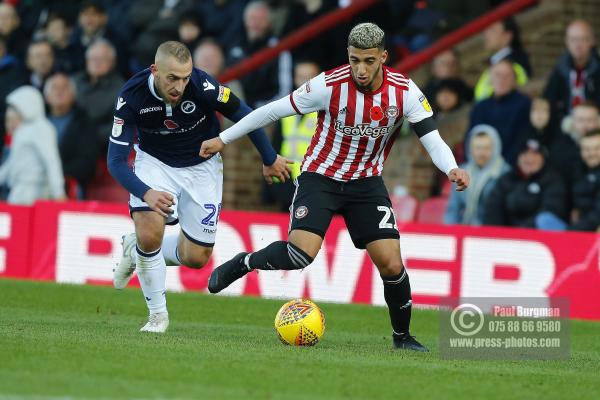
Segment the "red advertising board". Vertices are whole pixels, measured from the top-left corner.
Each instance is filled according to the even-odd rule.
[[[541,297],[550,300],[554,297],[568,297],[571,302],[571,317],[600,320],[600,299],[599,236],[589,233],[563,233],[501,228],[426,225],[409,223],[401,226],[402,254],[410,274],[415,304],[436,305],[446,296],[479,297]],[[18,260],[30,259],[26,275],[32,279],[54,280],[60,282],[110,284],[113,266],[119,259],[121,235],[134,230],[126,206],[100,203],[63,203],[39,202],[30,210],[4,206],[0,211],[0,243],[7,255],[4,276],[24,276]],[[384,304],[382,285],[378,274],[366,252],[354,248],[342,219],[334,218],[322,249],[311,266],[301,271],[273,271],[253,272],[227,289],[226,295],[252,295],[287,298],[308,296],[318,301],[369,303],[379,305]],[[276,240],[285,240],[289,220],[287,215],[267,213],[224,211],[220,219],[216,245],[210,264],[200,270],[168,267],[167,286],[172,291],[206,290],[208,276],[214,265],[223,262],[239,252],[256,250]],[[3,215],[11,221],[29,221],[32,229],[22,230],[13,223],[10,231],[3,230]],[[178,227],[169,227],[168,232],[178,232]]]
[[[27,278],[29,273],[30,238],[32,219],[31,220],[32,210],[30,207],[20,206],[14,206],[0,203],[0,277],[6,277]]]

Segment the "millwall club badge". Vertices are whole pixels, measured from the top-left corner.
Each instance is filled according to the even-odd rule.
[[[382,109],[381,107],[376,105],[376,106],[371,107],[370,112],[370,116],[372,121],[379,121],[384,118],[384,114]]]
[[[308,208],[305,206],[301,206],[297,208],[294,214],[295,216],[295,218],[300,219],[304,218],[308,213]]]
[[[189,114],[195,111],[196,107],[195,103],[191,101],[187,100],[188,101],[184,101],[181,105],[181,109],[184,113]]]
[[[386,110],[386,114],[389,119],[397,118],[399,114],[399,110],[398,107],[394,106],[389,106]]]

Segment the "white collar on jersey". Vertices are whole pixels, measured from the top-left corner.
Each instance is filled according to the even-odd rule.
[[[150,74],[148,79],[148,83],[149,89],[153,96],[164,103],[165,104],[165,108],[166,116],[171,117],[173,114],[172,105],[164,101],[162,98],[158,96],[155,90],[154,83],[154,78],[153,74]]]
[[[151,73],[148,78],[148,83],[149,89],[153,96],[159,100],[163,101],[163,99],[157,95],[154,85],[154,77],[152,73]]]

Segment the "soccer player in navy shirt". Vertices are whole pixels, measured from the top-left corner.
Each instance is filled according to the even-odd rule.
[[[216,111],[236,122],[252,111],[227,88],[206,73],[193,67],[191,54],[184,44],[169,40],[158,47],[153,65],[132,77],[121,90],[116,103],[108,154],[108,168],[114,178],[130,192],[129,206],[136,232],[123,236],[123,253],[114,275],[114,286],[120,290],[126,286],[136,268],[150,314],[147,324],[140,330],[148,332],[164,332],[169,324],[165,294],[166,265],[183,265],[200,269],[209,259],[215,239],[222,198],[223,164],[219,154],[206,158],[199,157],[200,144],[204,141],[218,136],[220,129]],[[289,178],[288,160],[276,155],[263,130],[257,130],[249,136],[263,159],[263,174],[268,181],[275,177],[283,181]],[[180,234],[164,235],[165,224],[180,222]],[[129,168],[127,161],[132,145],[137,152],[133,171]],[[136,135],[139,143],[134,146]]]

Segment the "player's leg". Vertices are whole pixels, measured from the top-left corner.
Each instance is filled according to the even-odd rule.
[[[322,236],[297,228],[290,233],[288,241],[277,241],[258,251],[251,253],[243,252],[217,267],[211,274],[209,279],[208,288],[211,293],[217,293],[224,289],[237,280],[241,278],[254,269],[263,270],[291,270],[302,269],[310,265],[318,253],[323,240]]]
[[[162,254],[161,247],[165,224],[165,218],[153,211],[139,211],[132,214],[135,226],[137,240],[136,249],[136,267],[139,280],[149,311],[149,318],[147,323],[140,331],[163,333],[167,328],[169,323],[166,302],[166,265]]]
[[[172,208],[173,212],[166,221],[163,220],[162,224],[164,232],[164,224],[176,224],[178,220],[177,208],[179,187],[173,175],[177,173],[177,169],[168,167],[150,155],[138,149],[136,155],[135,166],[135,172],[138,177],[152,187],[152,188],[170,193],[177,198],[175,206]],[[137,256],[136,247],[137,239],[135,233],[130,233],[122,236],[122,254],[119,262],[114,269],[113,282],[115,288],[122,289],[126,287],[136,269]],[[129,207],[133,219],[136,213],[143,212],[148,212],[152,211],[143,200],[130,194]],[[164,255],[166,250],[163,245],[162,252]],[[166,265],[176,265],[168,263]]]
[[[409,329],[411,316],[412,301],[409,277],[401,259],[399,235],[390,201],[382,179],[378,177],[373,177],[349,183],[346,187],[348,201],[342,210],[349,232],[354,243],[357,248],[366,248],[368,253],[379,272],[384,286],[384,296],[389,312],[393,333],[393,343],[395,347],[421,351],[428,351],[410,335]]]
[[[393,343],[395,347],[419,351],[428,351],[425,347],[415,340],[410,334],[410,326],[412,303],[412,297],[409,276],[402,262],[400,254],[400,244],[398,239],[379,239],[366,244],[367,252],[378,269],[384,286],[384,297],[389,310],[390,319],[393,331]]]
[[[242,252],[230,260],[216,268],[210,276],[208,288],[211,293],[218,293],[236,280],[242,277],[253,269],[266,270],[287,270],[302,269],[310,265],[318,253],[326,231],[336,208],[335,197],[330,194],[336,183],[318,175],[303,173],[299,178],[295,196],[291,208],[290,234],[287,241],[277,241],[258,251],[251,253]]]
[[[201,268],[206,265],[211,255],[216,238],[217,228],[221,207],[223,176],[222,160],[219,154],[198,165],[179,170],[182,185],[178,201],[178,214],[181,231],[177,234],[166,235],[163,241],[163,248],[167,265],[184,265],[191,268]]]
[[[208,261],[212,253],[213,248],[212,246],[202,245],[196,243],[186,237],[183,230],[177,233],[166,234],[163,240],[163,253],[167,266],[179,266],[183,265],[191,268],[198,269],[203,267]]]

